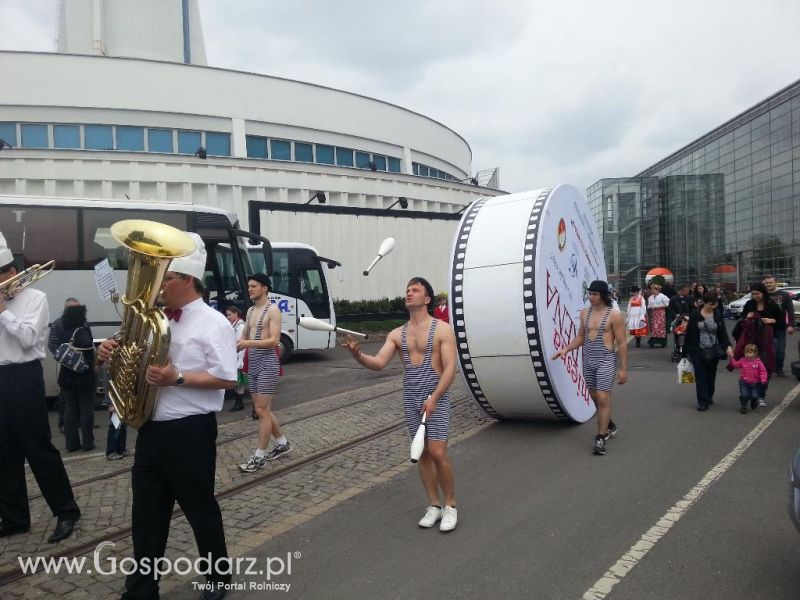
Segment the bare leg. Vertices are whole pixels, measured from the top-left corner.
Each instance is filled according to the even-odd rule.
[[[447,442],[438,440],[427,440],[426,447],[420,461],[420,474],[432,505],[439,505],[439,489],[441,489],[445,499],[444,506],[455,506],[454,481],[454,474],[452,465],[447,454]],[[425,458],[425,466],[422,465]]]
[[[604,435],[608,433],[608,425],[611,419],[611,408],[610,404],[611,396],[609,392],[604,391],[590,390],[590,395],[597,409],[597,415],[598,435]]]
[[[277,420],[270,409],[271,403],[273,399],[273,395],[265,394],[253,394],[252,400],[255,411],[259,418],[259,441],[258,448],[265,450],[268,444],[271,435],[277,439],[283,435]]]

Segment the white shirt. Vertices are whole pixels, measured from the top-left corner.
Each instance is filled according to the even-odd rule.
[[[181,373],[204,372],[223,380],[234,382],[237,378],[237,363],[236,336],[231,324],[222,314],[208,306],[200,298],[182,307],[179,321],[170,321],[171,338],[169,355],[175,368]],[[166,386],[161,388],[152,419],[156,421],[172,420],[194,415],[220,411],[223,405],[224,390],[210,390],[179,386]]]
[[[245,326],[244,320],[239,319],[233,326],[233,327],[237,341],[240,339]],[[242,369],[244,365],[244,360],[245,350],[243,349],[237,353],[237,368]]]
[[[669,306],[669,298],[665,295],[661,293],[651,295],[647,302],[647,309],[665,308]]]
[[[0,314],[0,365],[17,364],[44,359],[48,335],[49,311],[46,294],[38,290],[28,287],[18,292],[13,299],[5,301],[7,309]]]

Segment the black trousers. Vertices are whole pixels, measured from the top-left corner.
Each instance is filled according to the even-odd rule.
[[[81,387],[63,387],[62,392],[65,403],[64,422],[64,430],[67,451],[74,451],[82,448],[87,451],[94,448],[94,403],[95,389],[93,385]]]
[[[151,421],[139,430],[132,472],[132,536],[134,547],[134,555],[140,570],[128,576],[123,599],[150,600],[158,598],[158,580],[154,575],[141,572],[142,566],[146,563],[152,566],[156,559],[164,557],[174,505],[177,501],[193,530],[200,558],[206,559],[210,555],[212,563],[228,557],[220,508],[214,496],[217,426],[215,414],[209,413],[168,421]],[[209,582],[230,582],[231,575],[213,572],[206,577]],[[228,567],[223,560],[220,565],[223,572]]]
[[[76,519],[80,517],[80,511],[75,501],[69,480],[59,452],[52,444],[45,397],[43,373],[40,361],[32,361],[27,363],[0,366],[0,516],[5,524],[26,526],[30,525],[30,516],[24,466],[26,460],[54,516],[67,519]]]

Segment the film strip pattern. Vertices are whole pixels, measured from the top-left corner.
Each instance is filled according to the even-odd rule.
[[[537,320],[535,286],[536,242],[539,226],[546,202],[553,189],[544,189],[534,201],[527,228],[523,262],[523,302],[526,332],[531,360],[534,372],[546,403],[556,417],[560,420],[567,421],[569,420],[557,398],[546,368],[546,362],[548,358],[544,355]]]
[[[465,258],[467,245],[472,226],[478,213],[489,198],[481,198],[471,205],[464,217],[457,235],[452,265],[450,297],[453,311],[451,320],[456,338],[458,355],[462,375],[467,386],[476,402],[483,411],[492,418],[498,419],[502,418],[492,407],[486,399],[476,375],[470,354],[464,319],[464,296],[463,287]]]

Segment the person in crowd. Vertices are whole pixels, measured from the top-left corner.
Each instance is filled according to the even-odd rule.
[[[235,402],[229,411],[234,412],[243,410],[244,392],[247,381],[247,375],[243,372],[244,364],[244,356],[247,350],[243,349],[237,352],[237,385],[235,391]],[[226,315],[234,330],[237,340],[241,338],[245,325],[243,318],[242,312],[236,305],[231,305],[226,308]]]
[[[57,520],[56,527],[48,538],[51,543],[59,542],[70,535],[81,514],[74,497],[70,482],[59,452],[52,444],[46,403],[42,361],[45,357],[49,318],[47,297],[42,291],[29,286],[8,297],[0,292],[0,458],[0,538],[27,532],[30,528],[30,509],[28,501],[25,467],[26,462],[39,485],[44,499]],[[0,286],[17,275],[16,263],[3,235],[0,232]]]
[[[759,349],[759,357],[767,369],[768,377],[767,383],[761,385],[759,401],[759,406],[766,407],[766,394],[772,374],[776,371],[775,330],[783,321],[784,316],[781,307],[773,301],[763,283],[757,282],[750,285],[751,299],[746,302],[742,310],[743,323],[742,334],[737,341],[736,357],[740,358],[743,354],[745,343],[755,343]]]
[[[699,308],[702,306],[703,300],[704,295],[709,291],[706,285],[698,282],[695,286],[695,292],[694,290],[692,301],[695,308]]]
[[[685,336],[686,323],[693,309],[692,303],[690,297],[690,288],[687,286],[681,286],[678,290],[675,296],[671,297],[668,307],[668,318],[672,326],[674,341],[673,360],[680,359],[682,355],[682,348],[683,344],[679,344],[679,336]],[[681,328],[681,332],[676,331],[676,327]]]
[[[239,350],[248,349],[248,375],[250,394],[254,408],[259,418],[258,444],[254,452],[245,463],[239,464],[240,471],[251,473],[257,471],[265,466],[266,462],[287,456],[294,448],[284,435],[277,419],[271,409],[277,387],[280,370],[280,362],[276,349],[280,340],[281,315],[277,305],[270,300],[269,293],[272,288],[271,280],[264,274],[258,273],[248,277],[248,292],[254,305],[249,309],[244,330],[237,346]],[[270,437],[274,437],[275,443],[270,451],[266,452]]]
[[[669,304],[669,300],[661,291],[661,285],[652,285],[652,294],[647,302],[647,309],[650,316],[651,334],[647,344],[652,348],[659,347],[666,347],[667,341],[667,333],[666,310]]]
[[[701,412],[707,411],[714,401],[716,374],[719,360],[724,357],[733,357],[733,352],[724,321],[717,312],[718,297],[712,293],[706,293],[702,300],[702,307],[694,309],[689,318],[684,347],[694,369],[697,401],[697,410]]]
[[[419,472],[428,497],[429,505],[418,526],[431,529],[438,521],[440,532],[451,532],[457,525],[457,514],[453,468],[447,453],[447,446],[450,417],[450,399],[448,390],[455,377],[457,357],[455,334],[452,329],[431,316],[430,307],[435,298],[433,288],[427,280],[421,277],[414,277],[407,284],[405,302],[409,315],[409,322],[393,330],[375,357],[362,352],[359,343],[349,335],[345,345],[359,364],[375,371],[381,370],[398,354],[404,365],[403,392],[403,407],[409,434],[413,438],[421,423],[423,412],[426,416],[425,446],[418,463]]]
[[[782,312],[783,318],[777,321],[774,327],[775,353],[776,355],[776,368],[775,375],[778,377],[785,377],[784,367],[786,348],[786,335],[793,335],[795,319],[794,305],[791,296],[778,288],[775,276],[770,275],[764,278],[763,282],[771,299],[781,308]]]
[[[641,345],[641,339],[648,335],[647,322],[647,312],[644,298],[639,287],[635,285],[631,287],[631,297],[629,300],[627,310],[627,327],[630,333],[635,339],[635,344],[638,349]]]
[[[116,416],[116,410],[110,398],[109,391],[109,383],[108,366],[106,362],[98,366],[98,379],[102,382],[104,395],[104,400],[108,410],[109,419],[108,423],[106,443],[106,457],[108,461],[113,461],[122,459],[129,455],[127,448],[127,424]]]
[[[231,561],[228,556],[221,511],[214,494],[217,445],[217,413],[222,409],[225,389],[233,389],[236,381],[236,341],[233,329],[224,316],[203,302],[203,280],[207,258],[204,243],[196,233],[189,233],[196,245],[196,251],[188,256],[173,259],[163,279],[161,292],[171,335],[168,361],[164,366],[148,365],[145,377],[148,384],[159,387],[159,397],[151,419],[139,429],[131,474],[132,504],[132,534],[134,558],[138,567],[126,577],[123,600],[148,600],[159,597],[159,581],[146,566],[158,564],[165,552],[174,506],[177,501],[193,531],[200,557],[208,562],[206,577],[208,587],[200,598],[207,600],[224,598],[226,592],[225,585],[231,581]],[[101,343],[98,355],[102,362],[108,361],[118,344],[112,339]]]
[[[740,377],[739,381],[740,395],[740,412],[745,415],[748,411],[748,402],[752,411],[757,408],[760,395],[760,390],[762,386],[767,384],[768,378],[767,370],[763,363],[758,357],[758,347],[754,344],[747,344],[744,348],[744,357],[740,359],[731,358],[730,363],[731,367],[740,369]]]
[[[49,325],[48,349],[53,356],[60,345],[63,337],[63,332],[62,317],[60,316]],[[62,391],[59,387],[58,401],[57,399],[58,423],[59,431],[64,434],[64,423],[65,401]],[[65,299],[64,308],[71,306],[79,306],[82,304],[77,298],[72,297]]]
[[[66,452],[73,452],[79,450],[90,451],[94,449],[94,400],[96,392],[96,380],[93,337],[87,322],[85,306],[79,304],[66,306],[61,317],[61,337],[58,345],[68,343],[83,354],[84,360],[89,367],[83,372],[77,372],[64,364],[59,366],[58,383],[65,402],[64,421]]]
[[[433,315],[437,319],[449,323],[449,312],[447,300],[446,296],[442,295],[439,299]]]
[[[569,353],[582,347],[583,353],[583,375],[590,395],[597,409],[597,421],[598,433],[595,438],[593,455],[606,455],[608,440],[618,434],[618,428],[611,418],[611,393],[615,379],[621,386],[627,382],[627,341],[625,335],[625,324],[619,311],[613,310],[606,281],[594,280],[588,288],[589,306],[581,310],[579,331],[572,341],[552,356],[552,360],[560,359],[565,360]],[[619,373],[616,372],[619,359]]]

